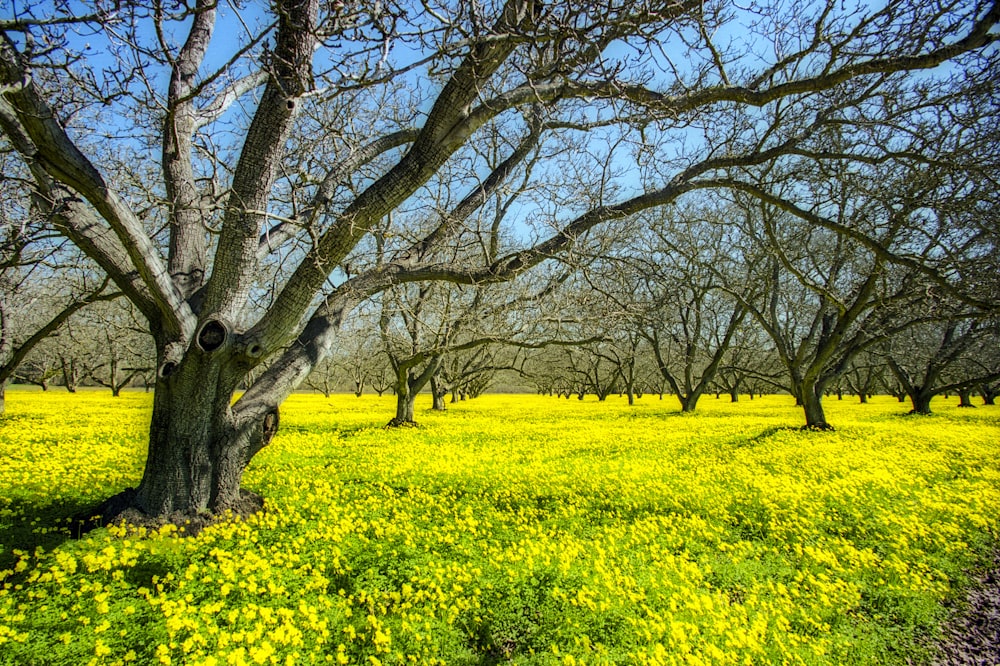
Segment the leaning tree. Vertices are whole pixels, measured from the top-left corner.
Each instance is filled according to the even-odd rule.
[[[739,6],[695,0],[612,0],[603,4],[528,0],[477,3],[437,0],[419,5],[278,0],[267,10],[195,0],[191,4],[54,2],[19,3],[0,19],[0,127],[30,170],[35,201],[52,226],[95,260],[144,318],[156,347],[157,377],[145,470],[136,490],[121,495],[118,504],[155,516],[252,511],[261,501],[240,488],[243,470],[278,428],[278,406],[337,345],[339,322],[357,304],[396,283],[432,280],[481,283],[508,280],[568,249],[588,230],[670,202],[727,169],[764,164],[801,149],[821,150],[823,129],[855,121],[838,101],[845,94],[878,97],[885,86],[921,69],[924,82],[945,74],[927,71],[951,60],[955,70],[990,70],[1000,5],[976,0],[948,5],[892,0],[865,8],[838,2]],[[482,232],[465,216],[439,215],[431,227],[407,228],[408,215],[396,215],[384,261],[372,262],[370,230],[393,214],[417,205],[447,164],[466,163],[466,179],[454,191],[481,184],[469,205],[491,206],[492,181],[506,182],[524,173],[523,143],[534,132],[549,150],[544,177],[555,207],[524,206],[518,217],[523,229],[474,266],[441,263],[442,249]],[[569,154],[602,166],[587,197],[559,188],[558,177]],[[474,149],[484,134],[503,136],[507,158],[490,169]],[[234,391],[246,381],[246,391],[234,402]]]

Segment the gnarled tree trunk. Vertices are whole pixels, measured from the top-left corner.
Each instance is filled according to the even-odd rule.
[[[128,490],[104,504],[102,514],[105,523],[122,518],[133,523],[142,523],[152,518],[177,522],[184,517],[197,530],[216,516],[229,511],[236,515],[246,516],[262,508],[262,498],[241,488],[243,474],[250,461],[276,434],[279,423],[278,406],[260,403],[253,409],[234,409],[232,397],[250,367],[233,350],[228,330],[221,326],[216,337],[202,335],[178,364],[167,360],[160,364],[154,396],[147,458],[142,478],[137,488]]]

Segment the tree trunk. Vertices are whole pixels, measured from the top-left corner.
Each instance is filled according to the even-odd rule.
[[[698,401],[700,398],[700,393],[695,392],[685,396],[678,396],[679,400],[680,400],[682,412],[688,413],[695,412]]]
[[[5,393],[7,384],[7,380],[0,380],[0,417],[5,416]]]
[[[142,478],[138,486],[110,499],[85,517],[102,515],[102,525],[121,519],[134,524],[156,524],[166,521],[181,525],[188,521],[187,532],[196,532],[227,510],[238,516],[247,516],[261,509],[264,503],[258,495],[241,489],[242,474],[253,456],[271,441],[279,426],[278,407],[262,398],[236,412],[233,405],[232,396],[246,370],[220,350],[218,355],[197,351],[189,352],[180,363],[164,362],[161,352],[154,395],[147,458]]]
[[[862,404],[867,404],[868,402],[868,396],[866,392],[862,391],[859,395],[859,403]]]
[[[206,518],[206,514],[219,514],[227,510],[244,517],[260,509],[263,503],[259,497],[240,488],[243,473],[253,455],[270,441],[279,426],[277,410],[270,411],[259,423],[237,425],[230,406],[231,391],[219,390],[192,370],[175,381],[160,381],[155,392],[148,457],[142,480],[135,492],[133,507],[150,516],[181,516]]]
[[[806,384],[802,386],[798,393],[800,393],[800,402],[804,412],[806,419],[805,429],[816,430],[833,430],[833,427],[826,421],[824,410],[822,405],[823,391],[819,386]]]
[[[908,397],[910,397],[913,408],[910,413],[915,414],[928,415],[932,413],[931,408],[931,401],[933,394],[927,391],[917,390]]]
[[[959,391],[960,402],[958,406],[961,407],[971,408],[975,407],[971,399],[972,389],[968,389]]]
[[[442,385],[437,378],[432,376],[430,380],[430,385],[432,396],[432,410],[437,411],[446,411],[447,407],[446,406],[445,397],[448,393],[447,388]]]
[[[398,426],[406,424],[415,424],[414,418],[415,394],[408,389],[401,391],[397,389],[397,400],[396,415],[390,422],[389,426]]]
[[[63,379],[66,390],[70,393],[75,393],[76,391],[79,372],[76,367],[75,359],[68,362],[64,359],[60,359],[61,361]]]

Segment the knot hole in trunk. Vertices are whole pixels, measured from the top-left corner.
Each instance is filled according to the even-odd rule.
[[[205,322],[202,326],[197,335],[196,340],[198,347],[204,352],[209,353],[218,349],[224,344],[230,333],[229,328],[226,324],[219,320],[212,319]]]
[[[275,409],[265,414],[262,424],[262,446],[267,446],[271,441],[277,432],[279,427],[280,418],[277,409]]]

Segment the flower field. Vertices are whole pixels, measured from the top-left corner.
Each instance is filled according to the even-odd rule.
[[[907,407],[884,397],[867,405],[829,400],[826,410],[836,432],[800,432],[801,415],[786,395],[732,403],[705,398],[694,415],[681,415],[675,400],[645,397],[633,407],[614,397],[603,403],[530,396],[486,396],[433,414],[426,395],[417,400],[418,429],[382,430],[394,410],[392,397],[295,395],[282,408],[282,431],[252,463],[244,484],[266,496],[266,511],[247,521],[217,524],[191,539],[171,531],[129,535],[105,529],[71,540],[65,517],[139,481],[151,396],[140,394],[10,392],[0,434],[0,664],[407,664],[921,664],[949,605],[961,600],[967,572],[986,561],[1000,534],[1000,412],[998,408],[956,409],[957,399],[935,402],[935,416],[903,417]]]

